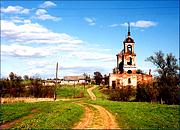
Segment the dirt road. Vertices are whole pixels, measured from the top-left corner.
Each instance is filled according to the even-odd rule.
[[[90,96],[92,100],[96,100],[96,97],[92,91],[92,90],[96,88],[96,86],[93,87],[89,88],[88,87],[87,91]]]
[[[116,122],[115,117],[108,111],[104,108],[98,105],[84,103],[82,102],[81,102],[76,103],[84,107],[85,108],[85,112],[84,116],[81,120],[76,126],[75,129],[93,128],[104,129],[111,129],[118,128],[118,126]],[[96,88],[96,86],[93,87],[88,89],[87,91],[90,96],[92,100],[96,100],[96,97],[92,91],[92,90]]]

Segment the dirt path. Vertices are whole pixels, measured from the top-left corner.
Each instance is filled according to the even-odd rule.
[[[84,103],[80,102],[81,103],[75,103],[77,104],[83,107],[84,107],[85,111],[85,112],[84,116],[81,120],[74,128],[75,129],[80,129],[89,128],[89,127],[92,122],[94,115],[94,113],[91,107],[87,107]]]
[[[104,129],[111,129],[118,128],[118,126],[116,122],[115,117],[108,111],[104,108],[98,105],[91,104],[87,104],[82,102],[78,102],[77,104],[83,106],[85,108],[85,112],[84,116],[81,120],[76,126],[75,129],[93,128]],[[92,90],[96,88],[96,86],[93,87],[88,89],[87,90],[87,91],[90,96],[92,100],[96,100],[96,97],[92,91]]]
[[[89,88],[88,87],[87,91],[90,96],[92,100],[96,100],[96,97],[92,91],[92,90],[96,88],[96,86],[93,87]]]

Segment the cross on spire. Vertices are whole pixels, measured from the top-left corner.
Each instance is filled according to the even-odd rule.
[[[128,21],[128,36],[130,36],[130,23]]]

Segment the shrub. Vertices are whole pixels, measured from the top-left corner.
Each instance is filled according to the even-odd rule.
[[[80,98],[84,97],[84,92],[81,90],[79,94],[74,97],[76,98]]]
[[[151,102],[149,101],[153,102],[151,101],[157,101],[157,96],[158,98],[159,92],[158,87],[156,83],[150,83],[138,82],[137,88],[136,99],[138,101],[144,101]]]
[[[157,101],[162,103],[169,104],[178,104],[179,100],[178,98],[179,86],[174,83],[177,82],[169,78],[168,82],[174,82],[172,83],[167,84],[167,82],[162,82],[159,80],[157,80],[151,83],[141,83],[139,82],[137,86],[136,100],[138,101],[155,102]]]
[[[110,91],[112,91],[109,96],[109,99],[115,101],[129,101],[131,97],[135,96],[135,94],[136,90],[132,88],[130,87],[132,86],[125,86],[127,87],[122,87],[122,89],[116,88],[118,89],[112,90]]]

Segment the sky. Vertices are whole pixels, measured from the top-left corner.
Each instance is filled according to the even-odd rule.
[[[82,0],[78,1],[72,0],[42,1],[38,0],[34,1],[29,0],[25,1],[11,0],[13,1],[2,0],[0,12],[1,12],[1,77],[7,77],[11,71],[21,76],[25,75],[41,77],[42,78],[55,78],[55,72],[56,64],[58,61],[59,67],[58,77],[81,75],[85,73],[92,75],[96,71],[100,71],[103,75],[111,73],[113,68],[116,67],[116,54],[120,52],[123,48],[123,42],[127,34],[127,23],[129,22],[131,26],[131,36],[135,42],[135,49],[137,64],[137,69],[141,69],[146,73],[150,68],[155,75],[155,67],[152,63],[144,61],[145,59],[160,50],[166,54],[168,53],[172,53],[179,59],[179,0],[166,0],[162,1],[144,0],[124,1],[126,0],[105,1],[101,0],[95,1],[88,1]]]

